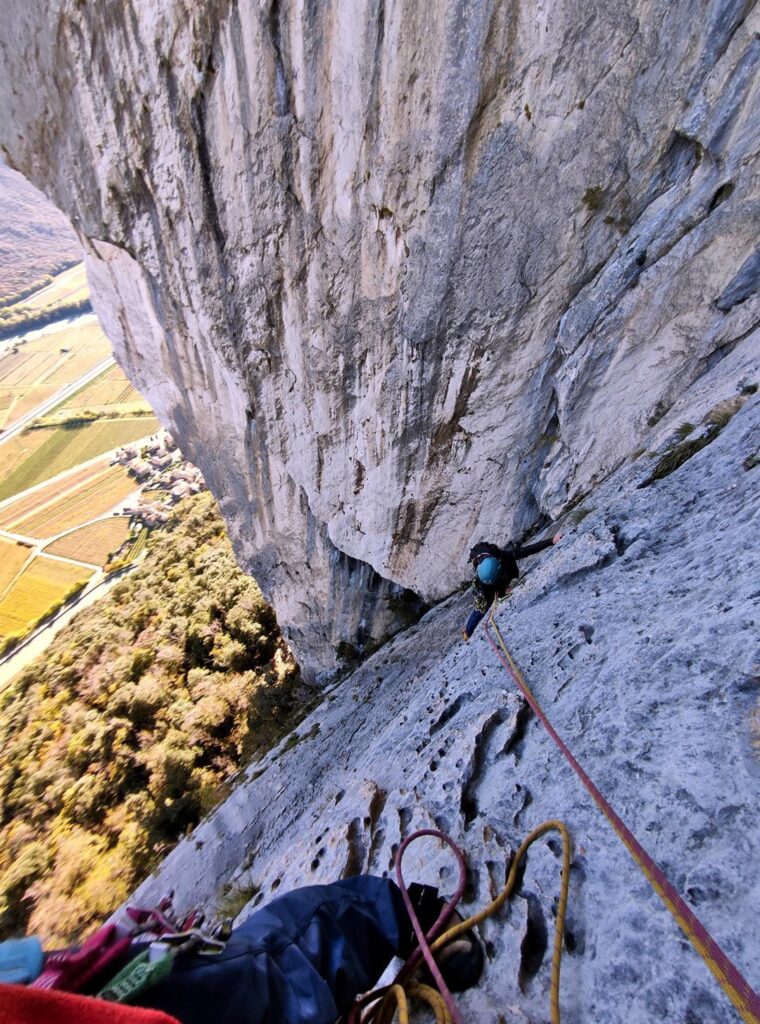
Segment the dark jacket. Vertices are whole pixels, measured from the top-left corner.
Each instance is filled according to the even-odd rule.
[[[491,604],[494,598],[503,594],[511,581],[519,577],[519,568],[516,560],[538,553],[552,545],[552,539],[550,539],[527,545],[517,545],[509,544],[504,549],[487,542],[482,542],[474,546],[470,552],[469,559],[476,570],[479,563],[486,557],[494,557],[500,562],[500,571],[495,583],[490,585],[482,583],[476,574],[473,584],[473,589],[487,600],[487,608]]]
[[[168,978],[140,995],[141,1004],[175,1016],[183,1024],[331,1024],[348,1010],[357,995],[372,988],[394,955],[407,956],[413,947],[413,930],[399,889],[391,880],[361,874],[335,883],[296,889],[277,898],[255,912],[234,931],[223,952],[210,958],[192,954],[178,960]],[[440,911],[441,902],[433,888],[412,884],[408,891],[424,927],[429,928]]]

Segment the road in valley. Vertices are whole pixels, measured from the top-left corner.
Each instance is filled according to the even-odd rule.
[[[74,600],[58,612],[55,616],[24,639],[11,651],[0,658],[0,693],[7,688],[17,674],[44,652],[59,631],[65,627],[79,612],[100,600],[110,589],[138,567],[144,556],[122,569],[87,586]]]
[[[22,417],[12,425],[0,433],[0,445],[17,435],[35,419],[44,415],[84,386],[92,381],[115,363],[114,356],[109,356],[69,385],[65,386],[49,399]]]

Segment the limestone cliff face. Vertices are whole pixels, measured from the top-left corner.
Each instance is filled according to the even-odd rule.
[[[125,368],[205,475],[221,504],[241,562],[261,582],[304,664],[315,671],[335,665],[335,646],[384,634],[400,622],[394,597],[407,587],[429,601],[449,593],[464,576],[463,551],[483,535],[502,540],[554,516],[646,442],[647,432],[695,379],[749,337],[758,314],[757,94],[757,12],[748,0],[633,2],[554,0],[546,6],[493,0],[337,0],[308,4],[298,0],[120,0],[86,5],[73,0],[14,0],[0,23],[0,142],[5,158],[65,209],[85,242],[94,302]]]
[[[735,413],[719,435],[672,473],[648,485],[656,462],[644,454],[620,468],[585,500],[558,547],[527,561],[525,579],[496,614],[500,627],[551,722],[616,810],[752,985],[760,986],[757,849],[760,719],[757,634],[760,549],[757,543],[760,395],[747,395],[760,378],[760,359],[737,349],[684,396],[658,427],[657,447],[669,448],[684,421],[695,425],[688,444]],[[481,628],[467,645],[457,637],[470,602],[455,595],[381,649],[350,677],[326,691],[323,703],[278,748],[250,767],[228,801],[184,840],[134,897],[138,905],[173,889],[183,910],[199,904],[212,913],[226,890],[247,903],[239,919],[295,886],[325,882],[362,871],[389,873],[401,841],[417,828],[442,827],[467,851],[471,872],[466,911],[482,909],[504,882],[511,857],[530,830],[551,817],[566,820],[574,842],[560,1000],[563,1024],[739,1024],[735,1011],[493,655]],[[537,1024],[549,1020],[548,987],[561,847],[550,835],[531,849],[523,882],[510,906],[482,927],[488,962],[480,985],[460,999],[465,1022]],[[433,841],[411,848],[405,875],[454,891],[456,875],[451,856]]]

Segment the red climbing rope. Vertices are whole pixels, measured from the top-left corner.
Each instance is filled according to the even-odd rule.
[[[447,835],[438,830],[424,829],[412,834],[401,844],[396,860],[396,871],[397,881],[418,942],[418,949],[410,956],[395,982],[402,984],[410,977],[423,957],[449,1010],[454,1024],[461,1024],[461,1016],[437,965],[429,945],[441,932],[452,916],[465,891],[467,876],[465,859],[460,849]],[[456,858],[459,872],[459,879],[456,889],[427,935],[423,931],[409,896],[402,871],[402,863],[403,855],[410,843],[423,836],[432,836],[446,843],[453,852]]]
[[[396,867],[397,880],[419,945],[405,963],[391,985],[375,990],[356,1001],[349,1014],[347,1024],[358,1024],[366,1007],[370,1007],[363,1019],[363,1024],[389,1024],[397,1011],[400,1024],[410,1024],[408,997],[419,1000],[433,1010],[437,1024],[461,1024],[461,1015],[435,961],[435,954],[499,911],[516,891],[523,861],[532,845],[550,831],[560,834],[563,848],[559,898],[557,902],[550,982],[550,1016],[552,1024],[560,1024],[560,1008],[559,1003],[560,973],[569,890],[571,855],[571,839],[565,823],[557,820],[549,820],[536,827],[522,842],[511,862],[506,882],[500,893],[484,908],[452,926],[448,923],[463,895],[466,882],[466,866],[464,855],[450,838],[438,830],[426,829],[415,832],[403,842],[397,854]],[[411,843],[426,836],[435,837],[450,847],[457,860],[459,876],[457,889],[427,934],[423,931],[407,891],[402,869],[403,855]],[[412,977],[424,958],[438,986],[438,990]]]
[[[633,858],[701,956],[746,1024],[760,1024],[760,997],[709,933],[653,860],[613,809],[581,766],[553,727],[527,685],[522,673],[509,652],[493,617],[493,607],[485,625],[485,632],[490,644],[529,704],[618,835]],[[497,646],[488,627],[492,625],[499,642]]]
[[[398,851],[395,868],[399,887],[418,942],[418,947],[409,957],[390,986],[375,990],[356,1002],[348,1018],[347,1024],[356,1024],[360,1019],[361,1010],[372,1003],[376,1004],[365,1019],[365,1024],[377,1019],[383,1005],[381,1001],[391,990],[404,987],[424,957],[454,1024],[462,1024],[461,1015],[435,961],[429,945],[442,931],[452,916],[465,891],[467,874],[464,856],[456,844],[443,832],[433,829],[425,829],[414,832],[404,840]],[[402,870],[403,855],[411,843],[424,836],[431,836],[447,844],[456,857],[459,873],[457,888],[426,935],[423,931],[408,893]]]

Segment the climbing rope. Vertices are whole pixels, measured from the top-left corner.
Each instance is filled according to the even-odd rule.
[[[427,829],[415,832],[402,843],[396,859],[397,881],[418,942],[418,947],[406,961],[391,985],[372,992],[357,1001],[348,1016],[346,1024],[389,1024],[397,1012],[399,1024],[409,1024],[409,997],[426,1003],[434,1013],[436,1024],[462,1024],[462,1017],[435,961],[435,953],[444,946],[499,911],[513,894],[521,864],[531,845],[548,832],[555,831],[561,835],[563,847],[560,893],[556,917],[550,983],[550,1008],[552,1024],[560,1024],[559,992],[561,960],[569,886],[571,843],[567,827],[560,820],[549,820],[536,828],[524,839],[512,861],[506,883],[499,895],[481,911],[443,931],[464,894],[466,882],[466,867],[464,855],[450,838],[439,830]],[[413,842],[427,836],[436,838],[448,845],[457,860],[459,875],[457,888],[427,935],[423,932],[407,890],[402,870],[403,856]],[[422,984],[411,979],[424,958],[438,988]]]
[[[613,809],[581,766],[551,724],[527,684],[521,671],[509,651],[494,619],[493,606],[485,625],[485,634],[500,660],[512,677],[533,710],[574,770],[633,858],[703,959],[746,1024],[760,1024],[760,997],[709,933],[653,860]],[[488,628],[492,626],[498,640],[498,647]]]

